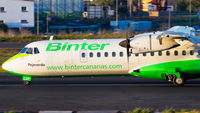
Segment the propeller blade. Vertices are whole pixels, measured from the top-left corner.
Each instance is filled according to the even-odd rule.
[[[161,46],[162,44],[162,38],[159,38],[159,42]]]

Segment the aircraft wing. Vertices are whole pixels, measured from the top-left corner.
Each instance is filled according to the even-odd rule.
[[[162,40],[167,38],[173,40],[177,43],[179,44],[187,47],[199,44],[200,42],[200,37],[196,36],[195,31],[195,29],[191,27],[185,26],[176,26],[174,27],[173,27],[164,32],[157,36],[157,39]],[[164,41],[163,43],[165,43]]]

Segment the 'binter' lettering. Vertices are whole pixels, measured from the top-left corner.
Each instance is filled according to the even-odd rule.
[[[49,43],[46,49],[46,51],[61,51],[59,50],[64,51],[69,51],[74,50],[72,51],[85,50],[89,50],[93,51],[100,50],[104,50],[105,47],[111,44],[109,43],[105,43],[99,44],[97,43],[87,44],[87,42],[85,42],[81,44],[70,44],[67,42],[63,43]]]

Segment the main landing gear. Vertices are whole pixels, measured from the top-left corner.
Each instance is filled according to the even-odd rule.
[[[176,86],[183,86],[185,82],[184,78],[182,77],[184,76],[180,76],[178,79],[177,76],[175,74],[171,74],[167,76],[168,80],[169,81],[173,82],[173,85]]]
[[[27,86],[31,84],[31,77],[29,76],[23,76],[22,78],[24,82],[24,86]]]

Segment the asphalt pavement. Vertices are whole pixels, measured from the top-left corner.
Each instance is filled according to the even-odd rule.
[[[143,108],[157,109],[162,110],[167,108],[182,109],[200,109],[200,79],[196,79],[188,81],[184,87],[175,87],[166,81],[152,80],[144,79],[136,77],[131,76],[109,77],[76,77],[54,78],[32,78],[32,86],[23,86],[21,79],[21,77],[13,75],[6,73],[0,73],[0,111],[6,111],[10,110],[21,111],[30,111],[53,110],[69,110],[73,111],[96,110],[120,110],[125,111],[132,110],[138,107]]]
[[[17,42],[0,42],[0,48],[23,48],[29,43],[25,42],[27,43]]]

